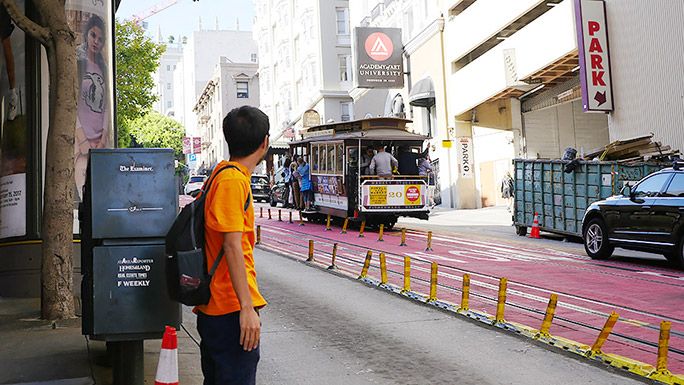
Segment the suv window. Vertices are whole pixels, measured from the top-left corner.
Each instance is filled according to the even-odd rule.
[[[204,182],[204,176],[193,176],[189,178],[189,183],[199,183]]]
[[[669,173],[662,173],[651,176],[639,183],[633,191],[634,197],[657,197],[666,181],[670,178],[671,174]]]
[[[251,183],[257,185],[261,184],[262,185],[266,185],[268,184],[268,180],[266,177],[262,177],[252,176],[251,179]]]
[[[675,174],[673,179],[664,195],[666,197],[684,197],[684,174],[680,173]]]

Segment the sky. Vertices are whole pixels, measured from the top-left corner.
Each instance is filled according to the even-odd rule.
[[[179,0],[176,4],[144,20],[149,24],[148,31],[151,36],[156,37],[159,27],[161,27],[161,33],[165,40],[169,35],[180,36],[190,36],[192,32],[198,30],[200,16],[202,21],[202,27],[206,30],[216,28],[216,18],[218,17],[219,29],[236,29],[236,20],[239,19],[240,30],[247,31],[251,30],[254,16],[254,7],[253,0],[202,0],[195,2],[191,0]],[[128,19],[134,15],[142,13],[158,4],[166,3],[170,0],[122,0],[116,15],[118,19]]]

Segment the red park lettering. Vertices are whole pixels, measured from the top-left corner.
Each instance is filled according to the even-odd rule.
[[[605,73],[603,65],[603,58],[601,54],[604,52],[599,39],[593,36],[601,30],[601,24],[595,21],[588,21],[588,31],[590,36],[592,36],[589,47],[590,59],[590,64],[592,72],[592,86],[607,86],[603,78]]]

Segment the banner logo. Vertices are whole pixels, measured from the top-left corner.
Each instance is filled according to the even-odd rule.
[[[384,33],[380,32],[376,32],[369,35],[365,42],[365,50],[369,57],[376,61],[382,62],[388,59],[392,56],[394,48],[391,39]]]

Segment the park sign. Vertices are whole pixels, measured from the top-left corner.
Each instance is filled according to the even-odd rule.
[[[360,88],[403,88],[404,84],[403,55],[403,48],[401,40],[401,29],[395,28],[356,27],[355,32],[355,53],[356,85]]]
[[[611,80],[607,24],[606,20],[605,3],[601,0],[575,0],[575,11],[579,57],[579,72],[582,91],[582,103],[584,112],[609,112],[613,110],[613,102]]]

